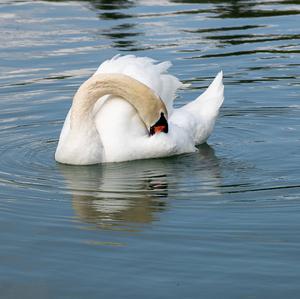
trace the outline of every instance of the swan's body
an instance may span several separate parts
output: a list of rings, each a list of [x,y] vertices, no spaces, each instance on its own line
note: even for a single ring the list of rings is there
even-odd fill
[[[196,99],[180,108],[173,110],[173,102],[176,90],[183,85],[177,78],[166,73],[171,64],[167,61],[156,65],[151,58],[139,58],[131,56],[116,57],[101,64],[95,74],[81,86],[74,98],[72,106],[66,118],[60,137],[55,157],[58,162],[69,164],[83,165],[107,162],[114,162],[139,159],[161,157],[196,151],[196,145],[205,142],[211,133],[224,97],[224,89],[222,81],[222,72],[220,72],[206,91]],[[167,118],[168,126],[167,133],[156,133],[149,136],[149,130],[161,114]],[[122,74],[120,83],[115,84],[118,91],[108,88],[107,76],[112,83],[117,74]],[[124,89],[128,86],[128,93],[122,89],[123,78],[125,80]],[[107,90],[103,92],[103,85]],[[138,99],[132,100],[133,97]]]

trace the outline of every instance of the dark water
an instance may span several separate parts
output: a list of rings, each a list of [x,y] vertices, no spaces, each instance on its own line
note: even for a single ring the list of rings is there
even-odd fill
[[[0,7],[0,298],[270,298],[300,298],[300,234],[300,104],[299,97],[300,75],[300,5],[298,1],[67,1],[21,1],[3,0]],[[200,152],[171,158],[82,167],[63,166],[56,163],[53,157],[61,127],[75,90],[96,69],[100,62],[118,53],[149,56],[159,60],[170,60],[174,63],[171,72],[192,86],[180,92],[176,104],[181,105],[202,93],[218,71],[223,68],[225,76],[226,97],[217,126],[207,145],[200,147]]]

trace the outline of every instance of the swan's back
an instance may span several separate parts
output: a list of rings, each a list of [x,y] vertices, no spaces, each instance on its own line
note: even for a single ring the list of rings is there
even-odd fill
[[[156,60],[146,57],[138,57],[131,55],[121,56],[117,55],[111,59],[103,62],[99,67],[95,74],[104,73],[120,73],[128,75],[150,87],[164,102],[170,115],[172,111],[173,103],[177,89],[183,85],[176,77],[166,73],[167,71],[172,64],[168,61],[157,64],[155,64]]]

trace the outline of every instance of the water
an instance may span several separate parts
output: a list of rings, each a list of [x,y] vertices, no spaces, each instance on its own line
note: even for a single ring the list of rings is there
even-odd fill
[[[300,122],[299,86],[300,82],[300,60],[299,1],[71,1],[21,1],[3,0],[0,5],[0,263],[0,298],[246,298],[298,298],[300,294],[299,278],[300,220]],[[221,68],[225,75],[226,98],[216,128],[207,145],[201,146],[199,152],[170,158],[129,162],[87,167],[74,167],[56,164],[53,157],[61,127],[73,95],[78,86],[94,72],[99,63],[118,53],[152,57],[158,60],[172,60],[172,72],[191,87],[180,91],[176,102],[178,107],[202,93]]]

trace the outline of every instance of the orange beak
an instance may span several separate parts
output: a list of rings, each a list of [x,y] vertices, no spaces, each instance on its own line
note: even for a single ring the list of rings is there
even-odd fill
[[[165,132],[166,130],[166,126],[165,125],[161,125],[159,126],[154,126],[154,131],[155,135],[156,133]]]

